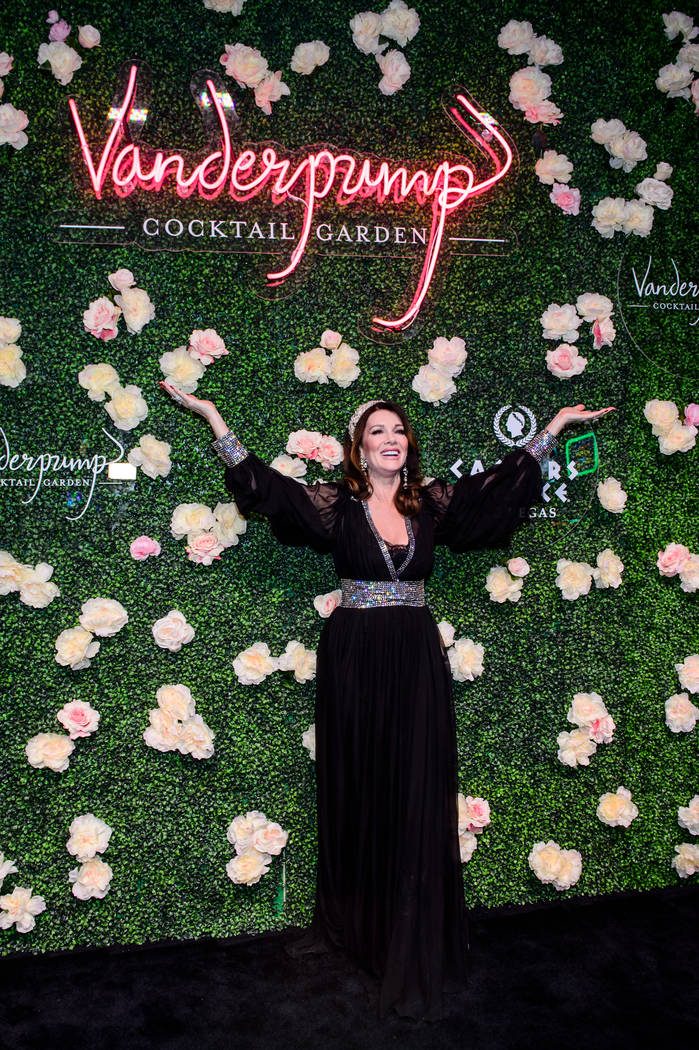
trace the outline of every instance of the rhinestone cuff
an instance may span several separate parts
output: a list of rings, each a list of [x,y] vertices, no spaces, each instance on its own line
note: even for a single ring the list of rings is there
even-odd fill
[[[342,595],[340,606],[344,608],[364,609],[394,606],[407,606],[420,607],[425,605],[424,580],[412,581],[368,581],[341,579]]]
[[[550,457],[557,445],[557,437],[545,429],[540,432],[530,441],[522,447],[527,451],[540,463],[545,459]]]
[[[226,433],[212,442],[212,447],[224,462],[229,466],[236,466],[247,457],[248,452],[236,436],[230,430]]]

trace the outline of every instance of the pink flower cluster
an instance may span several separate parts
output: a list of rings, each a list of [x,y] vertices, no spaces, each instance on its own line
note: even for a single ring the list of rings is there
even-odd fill
[[[155,317],[155,309],[146,291],[135,287],[135,280],[131,270],[121,268],[108,276],[109,283],[120,293],[114,297],[115,302],[105,296],[92,301],[83,314],[84,329],[97,338],[108,342],[118,335],[118,322],[123,313],[127,329],[132,334],[137,334]]]
[[[225,54],[220,56],[220,61],[228,75],[234,78],[241,89],[248,87],[253,89],[256,103],[266,115],[271,115],[271,103],[278,101],[285,95],[290,95],[290,89],[281,79],[281,71],[273,72],[269,70],[267,60],[259,50],[238,42],[233,45],[225,44]]]
[[[300,430],[290,433],[286,446],[286,451],[291,455],[295,455],[302,459],[317,461],[326,471],[338,465],[343,461],[343,449],[339,441],[332,436],[305,430]]]
[[[692,553],[684,544],[669,543],[664,550],[659,552],[656,564],[661,576],[668,577],[679,576],[682,590],[688,593],[696,593],[699,589],[699,555]]]

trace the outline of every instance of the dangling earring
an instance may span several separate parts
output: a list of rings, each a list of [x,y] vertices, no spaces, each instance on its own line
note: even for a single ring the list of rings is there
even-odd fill
[[[362,472],[366,474],[368,469],[368,465],[367,461],[362,453],[360,453],[360,465]]]
[[[407,489],[408,485],[408,471],[407,464],[404,464],[402,469],[403,483],[403,489]]]

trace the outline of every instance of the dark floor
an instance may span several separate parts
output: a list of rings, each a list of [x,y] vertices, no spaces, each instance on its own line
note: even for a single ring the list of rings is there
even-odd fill
[[[281,950],[288,933],[225,941],[187,942],[131,950],[109,949],[0,959],[0,1047],[7,1048],[126,1050],[161,1047],[177,1050],[275,1050],[300,1048],[378,1050],[383,1047],[494,1050],[558,1049],[641,1050],[663,1044],[680,1049],[699,1047],[699,886],[690,884],[676,889],[576,905],[560,905],[512,914],[488,913],[471,918],[471,980],[466,994],[448,999],[450,1015],[434,1024],[398,1018],[377,1019],[374,983],[340,953],[291,959]]]

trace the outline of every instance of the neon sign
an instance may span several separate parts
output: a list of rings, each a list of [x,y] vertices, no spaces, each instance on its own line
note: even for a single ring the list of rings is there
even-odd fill
[[[427,297],[445,242],[445,231],[450,218],[489,191],[508,174],[514,162],[514,148],[496,120],[475,103],[464,89],[456,89],[444,104],[448,117],[478,151],[488,168],[481,174],[465,159],[441,161],[432,168],[411,169],[371,156],[359,156],[327,146],[309,147],[293,155],[274,144],[250,145],[238,141],[237,107],[229,92],[217,85],[214,74],[202,74],[203,82],[191,88],[216,149],[202,156],[153,148],[139,140],[148,115],[139,81],[139,65],[129,66],[123,93],[109,112],[109,132],[102,147],[91,147],[74,97],[68,100],[72,125],[78,137],[84,177],[86,173],[88,191],[97,200],[124,199],[142,194],[171,195],[184,199],[195,196],[208,202],[227,198],[239,205],[264,197],[275,208],[293,202],[301,226],[294,239],[288,259],[276,269],[268,268],[265,275],[268,289],[277,289],[298,271],[308,249],[314,223],[327,201],[344,210],[370,201],[379,206],[406,206],[425,210],[427,235],[418,273],[404,308],[398,317],[371,316],[371,329],[375,336],[406,333],[414,324]]]

